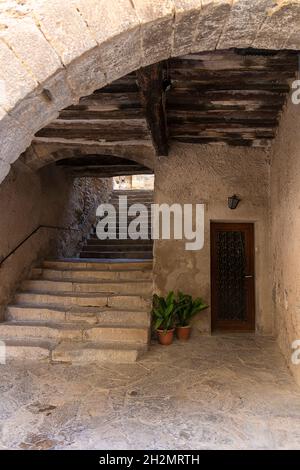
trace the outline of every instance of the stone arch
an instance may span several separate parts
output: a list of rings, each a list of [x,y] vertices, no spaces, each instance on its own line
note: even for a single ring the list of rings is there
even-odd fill
[[[1,104],[0,111],[0,183],[9,172],[10,166],[29,145],[35,133],[58,116],[60,110],[76,102],[83,96],[140,67],[186,53],[235,47],[250,47],[272,49],[300,49],[300,3],[291,0],[174,0],[72,0],[65,2],[58,0],[29,0],[21,5],[15,0],[5,2],[0,13],[0,28],[1,32],[0,49],[1,88],[0,93]]]

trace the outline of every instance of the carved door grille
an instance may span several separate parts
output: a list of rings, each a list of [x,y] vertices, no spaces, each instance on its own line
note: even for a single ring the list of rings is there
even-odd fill
[[[212,329],[219,329],[246,330],[253,330],[255,326],[254,275],[254,229],[253,224],[219,223],[212,223],[211,232],[212,300]]]
[[[225,320],[235,320],[246,321],[245,271],[246,267],[245,252],[245,240],[244,233],[235,231],[231,232],[218,232],[217,239],[217,246],[218,268],[217,278],[218,288],[218,318]]]

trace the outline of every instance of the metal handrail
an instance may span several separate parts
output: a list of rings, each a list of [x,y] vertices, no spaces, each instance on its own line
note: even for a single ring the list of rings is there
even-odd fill
[[[39,230],[42,228],[55,229],[59,230],[72,231],[76,231],[80,232],[80,230],[78,229],[62,227],[58,226],[46,225],[40,225],[37,227],[24,239],[8,254],[3,258],[0,261],[0,266],[12,255],[30,238]]]

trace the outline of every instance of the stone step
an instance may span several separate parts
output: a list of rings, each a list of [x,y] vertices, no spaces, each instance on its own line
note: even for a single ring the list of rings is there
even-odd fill
[[[87,252],[80,252],[80,258],[87,259],[87,258],[98,259],[127,259],[135,259],[135,260],[139,259],[144,260],[148,259],[152,259],[153,257],[152,251],[140,251],[142,252],[137,251],[127,252],[128,251],[118,252],[113,251],[103,252],[94,251],[90,252],[86,251]]]
[[[36,304],[44,305],[61,306],[65,305],[72,306],[101,307],[121,308],[125,306],[129,309],[148,309],[150,304],[150,300],[138,295],[115,295],[108,293],[97,294],[87,293],[75,293],[61,292],[57,293],[45,292],[37,292],[39,293],[29,291],[29,292],[18,292],[15,297],[16,303]]]
[[[50,362],[52,349],[56,346],[56,343],[52,341],[43,341],[39,339],[31,338],[12,338],[14,339],[8,338],[10,339],[5,339],[6,351],[6,360],[18,360],[24,362],[24,361],[45,362]]]
[[[6,310],[7,320],[18,321],[26,321],[33,322],[37,321],[54,322],[74,322],[96,324],[99,326],[115,325],[119,326],[128,325],[149,327],[150,323],[150,312],[145,310],[128,310],[123,308],[117,309],[109,308],[87,307],[80,307],[62,308],[44,305],[28,304],[9,305]]]
[[[133,363],[137,361],[140,356],[147,348],[136,345],[113,344],[105,343],[107,344],[91,343],[78,343],[78,344],[66,342],[61,342],[52,352],[52,363],[59,363],[83,364],[92,363],[101,363],[105,362],[112,363]]]
[[[130,238],[122,239],[108,239],[102,240],[97,237],[94,236],[88,239],[87,239],[86,243],[90,245],[102,244],[111,245],[121,245],[124,247],[131,246],[137,244],[143,244],[147,246],[149,245],[153,246],[153,240],[149,239],[142,239],[140,238],[136,240]]]
[[[142,243],[138,244],[137,242],[133,245],[125,245],[127,246],[114,244],[115,245],[108,244],[101,242],[103,243],[98,243],[88,244],[82,247],[81,251],[83,252],[87,251],[87,252],[91,251],[108,252],[114,251],[115,252],[122,252],[127,251],[125,252],[149,251],[152,253],[153,248],[153,244],[146,244]]]
[[[31,277],[34,279],[57,280],[74,281],[81,281],[83,280],[87,282],[92,281],[104,281],[108,280],[117,281],[126,281],[145,280],[152,281],[152,274],[151,270],[147,269],[140,270],[136,269],[126,270],[109,270],[87,269],[66,269],[34,268],[31,271]]]
[[[8,339],[5,341],[6,345],[6,360],[11,360],[25,362],[27,361],[57,363],[84,364],[101,363],[105,362],[112,363],[134,363],[147,348],[138,344],[130,343],[126,344],[104,343],[94,343],[90,342],[72,343],[64,341],[58,344],[48,341],[43,341],[32,338],[28,339]]]
[[[111,230],[107,231],[104,232],[105,236],[105,239],[103,239],[99,238],[96,232],[97,231],[90,233],[88,240],[98,240],[104,242],[114,241],[117,242],[144,242],[150,242],[153,244],[154,239],[152,238],[152,234],[151,230],[144,232],[147,238],[143,240],[142,238],[138,238],[137,240],[131,239],[128,232],[119,231],[118,227],[115,232]],[[123,237],[125,233],[125,238],[121,238]]]
[[[109,203],[110,204],[115,208],[117,214],[120,213],[128,213],[128,209],[133,205],[142,205],[142,206],[147,208],[148,212],[152,211],[151,210],[151,206],[155,203],[154,202],[153,200],[142,200],[142,201],[138,199],[137,200],[133,200],[127,199],[127,206],[125,205],[120,205],[120,201],[117,199],[113,199],[115,200],[110,200]],[[134,208],[135,209],[139,210],[139,206]]]
[[[103,240],[99,239],[96,233],[91,233],[88,239],[87,238],[87,243],[90,242],[111,243],[120,244],[124,244],[126,247],[136,243],[148,243],[152,245],[154,241],[151,236],[150,230],[147,234],[147,238],[146,239],[142,239],[140,238],[136,240],[132,239],[127,235],[126,239],[119,238],[119,233],[117,230],[116,234],[112,232],[105,232],[107,238]]]
[[[57,323],[51,322],[47,323],[43,322],[17,322],[12,321],[8,322],[4,322],[0,324],[0,340],[4,341],[13,338],[25,339],[33,338],[42,340],[62,341],[62,340],[75,341],[109,342],[126,343],[130,342],[147,344],[149,340],[149,330],[147,327],[117,326],[104,326],[81,324],[75,324]]]
[[[138,221],[141,222],[146,222],[150,223],[151,219],[149,211],[147,216],[145,216],[141,217],[136,215],[132,216],[128,216],[128,214],[126,218],[126,214],[125,212],[124,217],[120,217],[119,211],[118,213],[117,211],[116,217],[110,217],[104,216],[103,218],[99,218],[100,221],[105,221],[106,223],[110,222],[108,223],[114,224],[113,223],[126,225],[130,223],[138,217]]]
[[[103,270],[113,271],[130,270],[140,270],[140,269],[152,271],[153,262],[149,260],[127,261],[110,261],[106,262],[94,260],[95,261],[86,261],[75,258],[66,259],[48,260],[43,262],[43,268],[73,270],[75,269],[99,271],[103,272]]]
[[[145,198],[154,198],[154,192],[150,190],[141,190],[138,192],[133,192],[130,190],[121,190],[117,189],[112,192],[110,198],[114,198],[119,196],[119,195],[123,196],[125,195],[130,198],[134,198],[137,197],[140,199],[147,197]]]
[[[135,201],[140,202],[149,201],[153,201],[154,199],[153,195],[144,193],[142,194],[138,194],[132,195],[128,193],[114,193],[110,199],[109,198],[109,202],[118,200],[119,197],[122,197],[126,196],[128,201]]]
[[[21,291],[48,292],[62,292],[95,293],[129,294],[135,294],[138,292],[140,295],[151,296],[152,284],[150,281],[142,281],[138,280],[134,281],[118,281],[114,282],[110,281],[95,282],[91,281],[87,282],[78,281],[46,280],[27,280],[22,282],[21,287]]]

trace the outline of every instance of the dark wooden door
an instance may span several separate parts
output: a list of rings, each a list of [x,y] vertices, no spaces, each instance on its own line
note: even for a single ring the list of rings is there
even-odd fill
[[[212,330],[250,331],[255,329],[255,302],[254,261],[254,228],[253,224],[247,223],[211,223],[211,284],[212,290],[211,294],[212,306]]]

